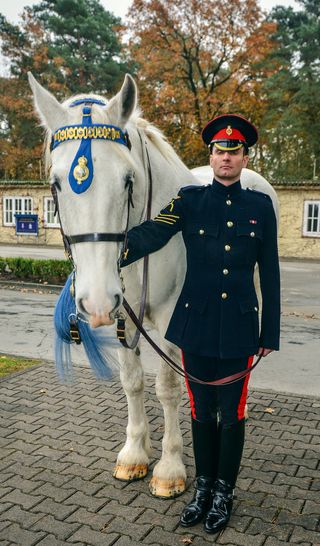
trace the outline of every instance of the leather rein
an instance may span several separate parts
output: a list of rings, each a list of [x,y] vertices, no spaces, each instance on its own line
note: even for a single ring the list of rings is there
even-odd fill
[[[123,298],[123,307],[135,326],[136,330],[131,342],[127,341],[125,333],[125,326],[126,316],[120,312],[117,314],[117,337],[124,347],[128,349],[136,349],[137,354],[141,354],[137,345],[141,334],[163,360],[168,365],[179,375],[191,382],[206,385],[216,386],[229,385],[238,381],[246,377],[257,366],[263,355],[259,356],[254,364],[249,368],[240,372],[212,381],[205,381],[198,378],[187,372],[164,352],[153,340],[146,331],[143,325],[147,295],[147,289],[149,257],[145,255],[143,266],[143,278],[140,302],[140,308],[137,316],[125,298]],[[66,235],[63,229],[60,216],[57,189],[60,185],[57,181],[50,186],[55,207],[54,214],[58,216],[61,233],[67,257],[71,262],[73,266],[73,274],[75,278],[75,266],[72,254],[71,245],[86,242],[123,242],[123,247],[120,256],[123,256],[127,250],[128,244],[128,237],[130,214],[130,208],[134,207],[133,198],[133,181],[131,177],[127,182],[128,195],[127,206],[127,217],[125,231],[120,233],[103,233],[97,232],[72,235]],[[150,158],[146,140],[144,143],[140,131],[138,131],[143,153],[147,166],[148,189],[146,213],[146,220],[150,220],[151,216],[153,182]],[[81,340],[78,325],[78,313],[75,319],[70,320],[70,334],[71,338],[75,343],[80,344]],[[131,150],[131,143],[127,132],[125,135],[125,143],[129,150]],[[118,268],[122,283],[122,290],[125,291],[123,280],[120,271],[120,259],[119,257]],[[73,279],[72,288],[74,297],[74,281]]]

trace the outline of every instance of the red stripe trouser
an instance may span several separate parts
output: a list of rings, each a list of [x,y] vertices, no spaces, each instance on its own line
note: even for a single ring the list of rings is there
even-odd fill
[[[199,384],[191,381],[186,378],[186,383],[190,401],[192,417],[198,421],[205,422],[214,421],[219,413],[220,424],[223,426],[229,426],[243,419],[244,415],[248,389],[248,384],[250,373],[245,378],[230,385],[214,386]],[[231,375],[250,367],[253,362],[253,356],[230,359],[221,359],[213,357],[207,357],[195,355],[187,352],[182,352],[182,360],[185,371],[198,378],[205,381],[211,381]]]

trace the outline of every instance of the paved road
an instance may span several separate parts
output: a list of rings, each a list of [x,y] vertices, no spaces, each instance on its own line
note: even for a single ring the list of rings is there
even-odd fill
[[[201,524],[189,529],[179,528],[178,519],[182,508],[191,498],[194,472],[190,428],[190,411],[185,395],[182,402],[180,417],[184,441],[184,460],[187,467],[188,491],[178,499],[165,500],[152,497],[147,489],[152,467],[159,458],[163,433],[162,411],[156,398],[152,378],[147,379],[147,411],[153,447],[150,472],[146,480],[124,483],[111,478],[118,451],[124,443],[127,409],[124,394],[118,382],[97,382],[86,368],[80,367],[77,384],[69,386],[61,385],[50,365],[43,365],[0,381],[0,443],[1,447],[0,470],[0,545],[5,546],[144,546],[181,546],[186,543],[195,546],[209,546],[214,543],[227,546],[281,546],[286,545],[315,546],[319,544],[320,521],[319,470],[319,435],[320,399],[251,390],[249,398],[250,417],[247,424],[246,445],[237,486],[233,513],[227,529],[214,536],[206,535]]]
[[[58,247],[25,245],[8,245],[0,243],[0,257],[18,257],[40,259],[66,259],[64,251],[62,247]]]
[[[320,353],[319,349],[320,329],[320,305],[319,301],[320,263],[281,261],[282,277],[282,295],[283,307],[281,352],[272,354],[264,360],[253,373],[250,384],[255,388],[302,394],[320,395]],[[0,351],[15,354],[49,359],[53,359],[53,342],[54,336],[52,324],[53,309],[57,296],[43,291],[0,289],[0,330],[1,334]],[[157,359],[152,349],[143,342],[142,347],[143,363],[147,372],[154,372],[157,366]],[[75,362],[83,364],[87,362],[81,348],[73,347],[73,357]]]
[[[246,444],[237,486],[233,513],[228,528],[216,536],[205,535],[201,524],[185,530],[178,525],[179,514],[192,495],[193,460],[190,430],[190,412],[186,394],[182,399],[181,424],[184,440],[184,460],[187,466],[188,490],[181,498],[166,501],[151,497],[147,486],[153,466],[159,458],[163,433],[162,412],[154,393],[153,377],[147,377],[147,411],[153,447],[151,470],[146,480],[129,483],[119,482],[112,478],[112,470],[119,450],[124,443],[127,407],[123,391],[118,382],[97,382],[86,366],[79,366],[75,385],[62,385],[49,362],[0,381],[0,545],[5,546],[62,546],[67,544],[81,546],[180,546],[184,544],[208,546],[214,543],[229,546],[274,546],[291,545],[316,546],[320,544],[319,456],[320,390],[318,341],[320,329],[319,307],[315,304],[319,285],[320,265],[283,263],[283,345],[280,353],[265,360],[264,365],[254,373],[248,400],[250,418],[247,425]],[[0,351],[51,359],[53,333],[51,316],[56,295],[29,290],[0,289]],[[275,391],[286,391],[297,393],[312,393],[317,396],[286,395]],[[144,353],[144,362],[153,363],[154,358],[149,349]],[[270,384],[270,391],[252,389],[260,382],[265,388]],[[76,356],[80,362],[83,358],[78,349]]]

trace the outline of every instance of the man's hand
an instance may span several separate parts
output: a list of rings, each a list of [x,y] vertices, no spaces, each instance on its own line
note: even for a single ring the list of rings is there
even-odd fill
[[[263,355],[261,356],[266,357],[268,355],[272,352],[273,352],[273,349],[264,348],[260,347],[257,353],[257,356]]]

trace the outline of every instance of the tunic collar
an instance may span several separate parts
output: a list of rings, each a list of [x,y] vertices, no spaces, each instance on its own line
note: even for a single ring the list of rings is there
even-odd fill
[[[241,186],[240,180],[235,182],[229,186],[226,186],[214,179],[213,178],[212,186],[212,190],[216,193],[224,197],[229,196],[234,196],[240,194],[242,189]]]

